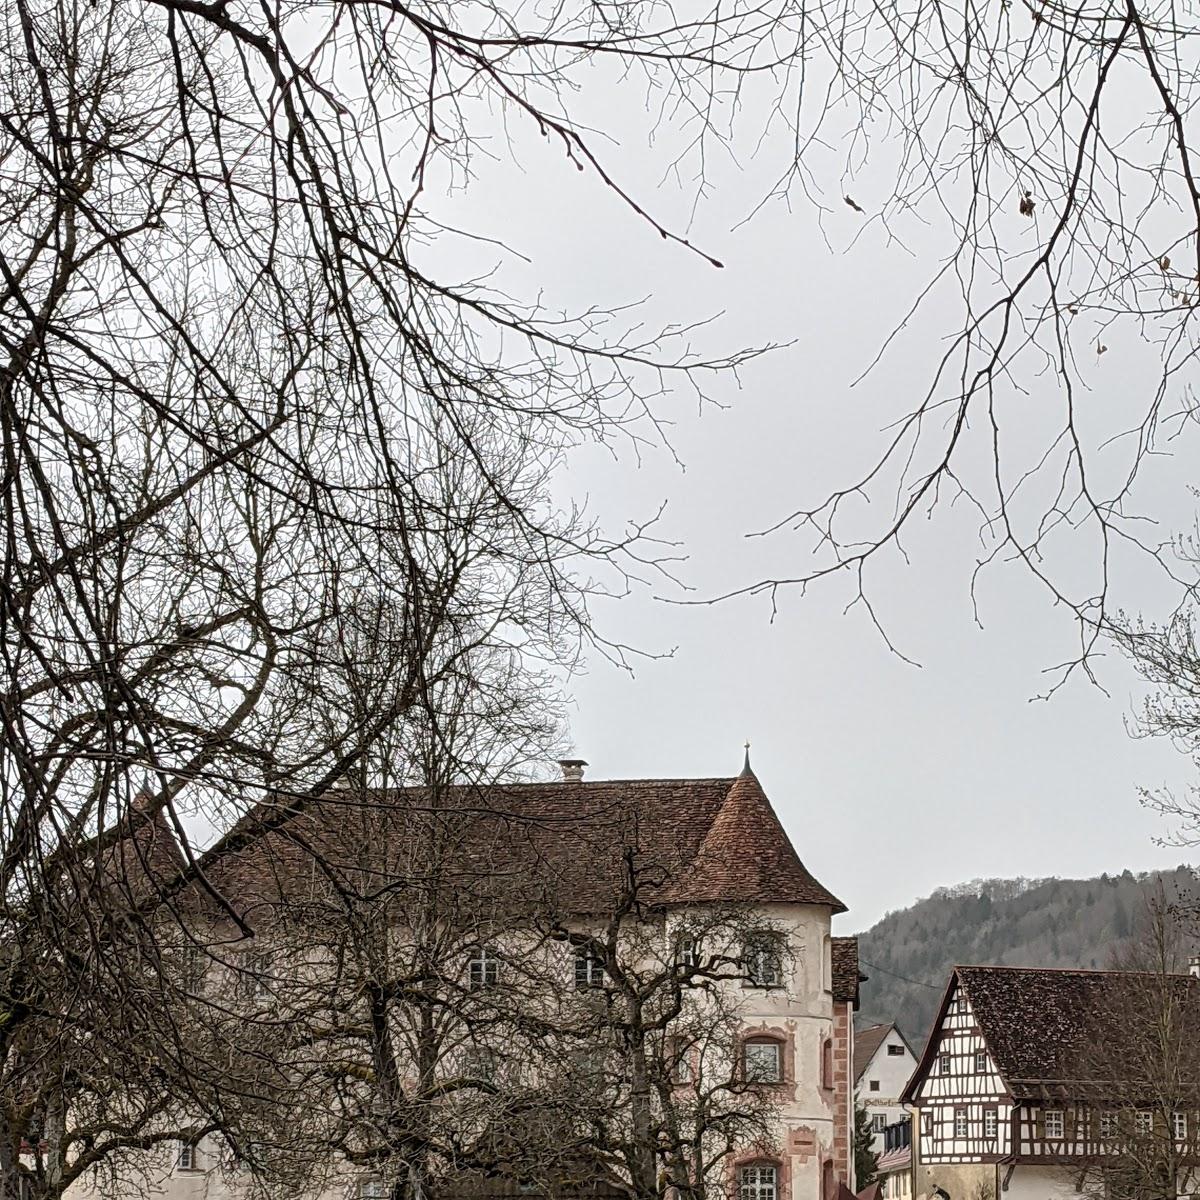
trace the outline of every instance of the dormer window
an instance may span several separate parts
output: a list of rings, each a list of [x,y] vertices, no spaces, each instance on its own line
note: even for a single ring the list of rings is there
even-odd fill
[[[578,990],[583,990],[602,987],[605,981],[605,971],[604,960],[599,947],[595,942],[585,941],[577,944],[574,949],[574,971],[575,985]]]
[[[497,985],[499,981],[500,960],[494,947],[485,945],[476,948],[472,953],[468,963],[469,984],[473,991]]]
[[[781,935],[773,933],[762,933],[749,940],[744,948],[743,957],[743,965],[748,982],[753,986],[764,987],[774,987],[782,984],[782,957],[783,943]]]

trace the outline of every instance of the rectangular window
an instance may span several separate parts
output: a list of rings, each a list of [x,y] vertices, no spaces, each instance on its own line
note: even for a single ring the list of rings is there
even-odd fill
[[[1186,1141],[1188,1134],[1188,1120],[1186,1112],[1176,1112],[1172,1113],[1172,1130],[1174,1140],[1179,1142]]]
[[[1118,1130],[1116,1113],[1109,1111],[1100,1111],[1098,1125],[1099,1138],[1103,1141],[1107,1141],[1116,1137]]]
[[[974,1055],[974,1071],[979,1074],[987,1073],[987,1055],[985,1051],[976,1051]]]
[[[775,1083],[781,1081],[781,1059],[779,1043],[772,1041],[747,1041],[743,1047],[744,1078],[747,1082],[766,1083]]]
[[[383,1180],[376,1178],[367,1178],[359,1181],[357,1189],[358,1200],[386,1200],[387,1190]]]
[[[181,1170],[199,1170],[199,1158],[196,1140],[188,1140],[180,1143],[176,1165]]]
[[[599,949],[594,943],[588,942],[575,946],[574,963],[575,987],[580,990],[603,987],[605,975],[604,962]]]
[[[903,1056],[905,1049],[903,1045],[889,1044],[887,1047],[887,1054],[890,1056]]]
[[[929,1138],[933,1138],[935,1124],[933,1111],[928,1111],[922,1114],[923,1120],[923,1129],[925,1137]]]
[[[986,1108],[983,1114],[983,1125],[984,1137],[990,1139],[996,1139],[998,1135],[998,1111],[994,1108]]]
[[[944,1052],[938,1055],[938,1071],[940,1075],[949,1075],[951,1072],[952,1060],[951,1056],[948,1052]]]
[[[739,1200],[777,1200],[778,1190],[777,1168],[773,1166],[760,1164],[741,1168],[739,1175]]]
[[[470,1047],[463,1054],[463,1072],[467,1079],[487,1084],[494,1084],[498,1073],[498,1057],[495,1051],[487,1047]]]
[[[1062,1139],[1064,1135],[1064,1114],[1062,1110],[1045,1110],[1043,1118],[1044,1135],[1045,1139]]]
[[[700,947],[698,939],[688,936],[681,938],[678,945],[677,963],[685,969],[697,969],[700,964]]]
[[[750,940],[744,948],[743,963],[748,981],[754,986],[765,987],[779,986],[782,982],[782,938],[776,934],[765,933]]]
[[[886,1115],[881,1113],[872,1114],[871,1121],[872,1132],[877,1134],[883,1132],[886,1127]]]
[[[968,1111],[964,1108],[956,1108],[954,1114],[954,1136],[957,1138],[964,1138],[968,1136]]]
[[[1138,1110],[1135,1115],[1135,1132],[1139,1135],[1147,1135],[1153,1133],[1153,1113],[1148,1110]]]
[[[480,946],[473,951],[468,963],[469,983],[472,990],[476,990],[497,985],[499,981],[500,960],[493,946]]]
[[[869,1092],[878,1092],[880,1089],[880,1081],[876,1080],[869,1080]]]

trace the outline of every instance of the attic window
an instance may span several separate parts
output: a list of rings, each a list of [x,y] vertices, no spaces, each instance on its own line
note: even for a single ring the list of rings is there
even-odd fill
[[[869,1080],[869,1092],[878,1092],[880,1089],[880,1081],[875,1079]]]
[[[951,1074],[952,1066],[952,1058],[949,1052],[945,1052],[938,1055],[938,1073],[941,1075],[947,1075]]]
[[[890,1056],[902,1056],[904,1053],[904,1048],[902,1045],[894,1044],[888,1044],[887,1049],[887,1054]]]
[[[974,1057],[974,1071],[977,1073],[985,1073],[987,1070],[987,1055],[985,1051],[980,1050],[975,1052]]]
[[[599,947],[593,942],[588,941],[576,945],[574,953],[574,974],[576,990],[582,990],[603,987],[605,976],[604,960]]]
[[[748,982],[753,986],[764,987],[779,986],[782,982],[782,959],[783,941],[780,934],[763,932],[753,937],[746,943],[743,954],[743,964]]]

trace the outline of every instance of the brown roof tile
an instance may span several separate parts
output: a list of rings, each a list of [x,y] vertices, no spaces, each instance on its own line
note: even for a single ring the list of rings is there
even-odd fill
[[[855,1032],[853,1049],[856,1083],[861,1077],[862,1073],[894,1026],[889,1023],[869,1027]]]
[[[717,900],[760,903],[775,902],[827,905],[835,912],[845,912],[845,906],[813,878],[799,858],[753,771],[747,766],[733,782],[714,817],[688,873],[679,882],[679,898],[691,901]]]
[[[441,839],[440,886],[519,890],[529,901],[547,901],[576,914],[606,911],[622,881],[625,850],[636,849],[639,866],[650,871],[646,897],[665,905],[714,900],[736,902],[817,904],[842,912],[845,908],[805,870],[755,778],[745,773],[737,778],[561,782],[446,788],[433,797],[426,788],[402,788],[363,797],[333,792],[283,813],[268,802],[260,805],[205,856],[205,873],[214,884],[242,899],[275,897],[292,892],[299,873],[308,879],[314,850],[343,877],[370,885],[369,876],[412,870],[412,848],[431,836]],[[271,829],[264,837],[254,834],[259,823]]]
[[[859,996],[859,983],[868,978],[859,971],[858,944],[858,937],[833,937],[831,944],[832,970],[832,991],[835,1000],[852,1002],[857,1007]]]
[[[1200,981],[1185,975],[1164,976],[1131,972],[980,966],[955,968],[923,1056],[901,1099],[908,1100],[929,1070],[938,1048],[937,1032],[956,981],[961,987],[997,1068],[1013,1095],[1030,1097],[1050,1089],[1070,1093],[1083,1068],[1093,1075],[1097,1067],[1088,1050],[1101,1037],[1110,1043],[1129,1025],[1119,1015],[1147,1008],[1164,979],[1176,996],[1185,1020],[1194,1021],[1200,1037]]]

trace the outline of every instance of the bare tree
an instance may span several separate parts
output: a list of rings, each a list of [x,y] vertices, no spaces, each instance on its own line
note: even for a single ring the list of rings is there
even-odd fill
[[[1160,892],[1149,899],[1141,931],[1113,955],[1114,972],[1091,1019],[1087,1043],[1078,1054],[1081,1135],[1089,1150],[1080,1172],[1084,1190],[1097,1195],[1125,1197],[1129,1200],[1170,1200],[1193,1192],[1200,1173],[1200,980],[1186,973],[1195,930],[1195,917]]]

